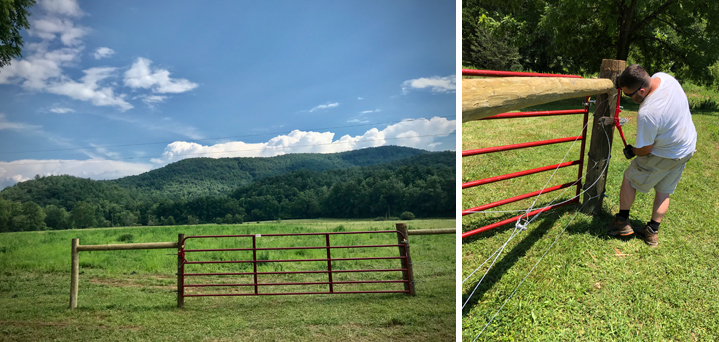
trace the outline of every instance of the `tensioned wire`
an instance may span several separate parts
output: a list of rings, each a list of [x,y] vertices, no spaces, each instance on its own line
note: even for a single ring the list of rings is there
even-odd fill
[[[520,223],[523,215],[518,218],[515,224],[515,229],[505,243],[499,248],[476,269],[468,276],[463,281],[463,283],[468,279],[493,257],[494,259],[461,308],[463,309],[469,301],[498,258],[501,253],[510,241],[515,237],[541,214],[541,211],[531,219],[524,222],[526,223]],[[578,213],[589,200],[602,196],[603,194],[590,197],[581,207],[577,209],[574,215],[569,222],[536,263],[496,312],[476,337],[473,342],[484,332],[501,310],[517,291],[521,285],[536,267],[539,263],[567,229]],[[597,180],[578,195],[560,203],[562,204],[577,198],[595,185],[601,177],[607,170],[609,164],[608,162],[611,157],[611,142],[605,129],[604,132],[610,147],[605,166]],[[546,206],[541,209],[544,209],[552,205],[555,200],[563,195],[569,187],[557,196]],[[538,198],[541,194],[541,190],[528,210],[522,210],[527,214],[531,211]],[[562,160],[564,161],[576,142],[576,138]],[[547,186],[556,172],[557,168],[546,183],[542,190],[544,190]],[[575,184],[586,176],[590,169],[586,173],[573,183]],[[582,129],[582,131],[588,126],[589,120]],[[615,97],[611,97],[605,101],[609,101]],[[597,107],[601,104],[600,102]]]

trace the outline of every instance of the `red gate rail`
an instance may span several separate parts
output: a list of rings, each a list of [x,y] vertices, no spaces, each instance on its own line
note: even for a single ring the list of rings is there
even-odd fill
[[[528,170],[524,171],[521,171],[504,175],[487,178],[480,180],[473,181],[461,184],[463,189],[476,186],[514,178],[528,175],[551,170],[562,168],[579,164],[581,160],[576,160],[574,161],[561,163]]]
[[[380,231],[340,232],[306,233],[266,234],[222,235],[188,236],[183,238],[180,248],[182,263],[178,270],[179,278],[179,284],[178,293],[180,297],[233,296],[286,295],[315,294],[383,293],[411,293],[413,285],[407,275],[408,270],[409,248],[405,234],[396,230]],[[290,247],[257,247],[257,239],[263,237],[312,236],[312,235],[325,236],[325,246]],[[337,235],[360,234],[389,234],[396,234],[400,243],[394,244],[352,245],[331,245],[330,236]],[[190,249],[185,248],[185,242],[190,239],[205,239],[208,238],[251,238],[252,247],[232,248]],[[361,248],[385,248],[397,246],[400,250],[399,256],[360,257],[342,258],[332,257],[331,250],[336,249]],[[288,259],[262,260],[257,258],[257,251],[310,250],[323,249],[327,251],[326,258]],[[398,258],[401,263],[399,268],[332,270],[333,261],[361,260],[393,260]],[[289,262],[327,262],[327,269],[300,271],[283,271],[257,272],[258,263],[287,263]],[[224,272],[184,273],[185,265],[218,264],[253,264],[253,272]],[[189,261],[185,259],[186,253],[217,252],[231,252],[234,251],[252,251],[252,260],[213,260]],[[339,273],[367,273],[369,272],[402,272],[404,279],[386,280],[352,280],[338,281],[333,279],[332,275]],[[185,277],[218,276],[229,276],[231,275],[252,275],[254,280],[250,283],[185,284]],[[257,276],[266,275],[281,275],[283,274],[327,274],[327,281],[287,282],[260,282]],[[335,290],[334,285],[353,284],[369,284],[372,283],[380,284],[405,283],[405,290],[383,290],[339,291]],[[254,287],[254,293],[221,293],[199,294],[185,294],[184,287]],[[282,292],[262,293],[259,289],[264,286],[301,286],[303,285],[328,285],[328,291]]]
[[[484,70],[462,69],[462,76],[479,76],[502,77],[555,77],[578,78],[582,78],[581,76],[575,75],[552,74],[546,73],[517,72],[502,71]]]
[[[571,182],[532,192],[461,211],[463,216],[487,210],[492,208],[576,185],[576,196],[580,195],[582,186],[581,179],[582,178],[587,131],[586,127],[588,120],[590,97],[586,97],[583,109],[521,112],[503,113],[481,119],[488,120],[564,115],[583,114],[583,128],[581,136],[545,140],[462,151],[462,156],[466,157],[483,154],[568,142],[581,140],[580,155],[578,160],[498,176],[467,182],[462,184],[463,189],[555,169],[578,165],[578,172],[577,179]],[[556,74],[478,70],[462,69],[462,76],[511,77],[552,77],[581,78],[581,76]],[[462,234],[462,238],[511,223],[525,215],[521,215],[516,217],[485,226]],[[548,210],[572,203],[578,202],[578,198],[567,202],[532,211],[528,216],[532,216]]]

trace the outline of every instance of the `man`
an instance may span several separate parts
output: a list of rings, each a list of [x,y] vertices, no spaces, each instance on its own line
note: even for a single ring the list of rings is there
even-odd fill
[[[659,226],[669,207],[669,198],[676,188],[687,161],[695,154],[697,134],[692,120],[687,97],[676,79],[665,73],[657,73],[651,77],[640,65],[635,64],[626,68],[617,79],[617,84],[627,96],[640,105],[637,117],[637,127],[636,148],[629,144],[624,150],[625,158],[630,159],[637,156],[625,171],[620,193],[620,210],[612,222],[607,228],[609,236],[626,236],[635,234],[651,247],[657,247]],[[634,201],[637,190],[643,193],[649,192],[653,187],[655,191],[655,195],[651,219],[645,227],[634,231],[629,222],[629,212]]]

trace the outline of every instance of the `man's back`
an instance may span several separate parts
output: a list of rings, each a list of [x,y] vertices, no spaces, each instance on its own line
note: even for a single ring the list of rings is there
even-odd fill
[[[637,131],[636,148],[654,144],[651,153],[657,156],[674,159],[681,158],[695,151],[697,134],[695,127],[692,121],[687,98],[678,81],[666,73],[656,73],[652,78],[660,77],[661,83],[658,88],[649,95],[640,106],[637,119]]]

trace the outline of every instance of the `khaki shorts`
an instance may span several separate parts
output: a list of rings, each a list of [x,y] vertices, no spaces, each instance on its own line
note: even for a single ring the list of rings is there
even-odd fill
[[[624,173],[624,177],[630,181],[632,187],[642,193],[647,193],[653,188],[657,192],[670,194],[674,192],[687,162],[691,159],[695,152],[680,159],[671,159],[660,157],[650,154],[643,156],[637,156],[631,163]]]

